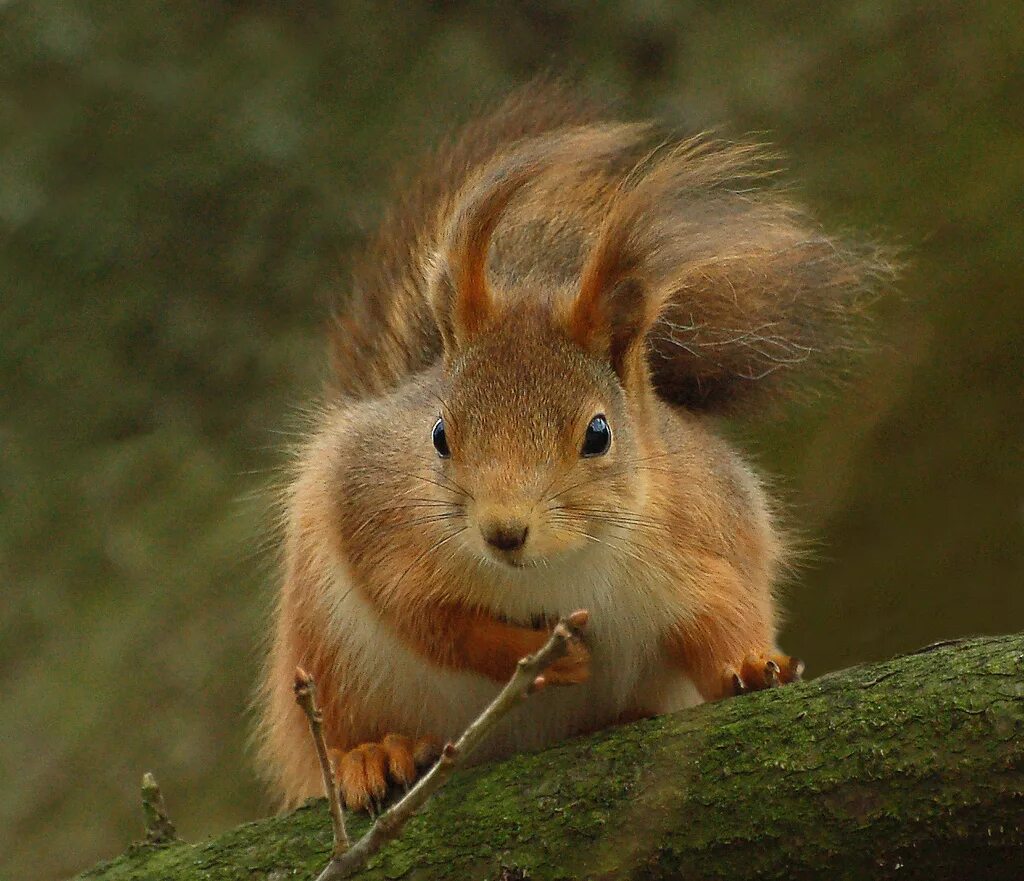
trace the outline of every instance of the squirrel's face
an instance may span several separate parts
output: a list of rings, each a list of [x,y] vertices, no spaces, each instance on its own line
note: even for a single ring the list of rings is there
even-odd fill
[[[614,372],[552,329],[550,323],[519,316],[481,337],[452,364],[435,411],[423,425],[423,447],[432,451],[444,482],[461,494],[465,520],[461,543],[480,558],[514,568],[545,564],[562,555],[591,546],[615,545],[633,522],[637,489],[630,463],[637,458],[637,439],[628,399]]]

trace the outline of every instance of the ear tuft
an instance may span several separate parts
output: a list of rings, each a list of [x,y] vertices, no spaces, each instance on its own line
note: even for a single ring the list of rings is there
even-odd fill
[[[608,362],[624,382],[634,366],[642,368],[646,334],[657,319],[663,299],[644,277],[644,259],[651,251],[651,242],[638,235],[641,223],[650,219],[644,216],[647,203],[645,189],[642,185],[619,193],[614,201],[581,272],[578,293],[569,310],[567,328],[570,338],[586,351]]]
[[[579,295],[570,314],[568,327],[570,338],[583,349],[594,356],[608,362],[624,382],[635,363],[635,356],[642,356],[646,334],[657,317],[657,309],[653,298],[639,277],[629,276],[618,280],[606,279],[603,285],[592,288],[593,294]]]
[[[556,168],[565,174],[577,174],[590,165],[607,160],[634,145],[646,130],[643,125],[619,124],[597,128],[582,126],[565,128],[550,134],[525,140],[510,152],[483,169],[455,200],[437,249],[428,260],[426,270],[431,304],[447,358],[466,346],[492,320],[495,304],[487,279],[487,264],[492,237],[509,204],[521,190],[541,175]]]
[[[504,210],[519,189],[525,185],[534,174],[533,167],[499,168],[476,183],[453,212],[447,226],[442,247],[434,256],[428,271],[432,305],[445,350],[449,354],[466,345],[486,326],[493,312],[493,298],[488,286],[486,266],[491,238]]]
[[[508,205],[520,190],[543,170],[545,157],[541,145],[549,139],[538,140],[487,169],[458,197],[442,237],[442,244],[428,264],[427,273],[431,304],[448,358],[472,341],[492,319],[494,302],[487,278],[487,263],[492,236]]]

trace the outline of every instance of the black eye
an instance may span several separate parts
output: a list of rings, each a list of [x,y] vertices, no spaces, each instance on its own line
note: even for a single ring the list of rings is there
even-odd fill
[[[450,451],[446,435],[444,421],[440,417],[435,423],[432,430],[432,442],[438,454],[441,458],[450,458]]]
[[[592,419],[587,428],[581,450],[581,456],[586,457],[600,456],[608,452],[611,442],[611,430],[604,415],[600,414]]]

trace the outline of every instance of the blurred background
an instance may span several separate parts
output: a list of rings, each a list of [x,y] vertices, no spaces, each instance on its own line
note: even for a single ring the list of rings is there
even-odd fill
[[[0,12],[0,878],[54,880],[120,851],[140,830],[137,787],[143,770],[155,771],[181,833],[193,839],[268,812],[246,751],[251,696],[273,579],[265,498],[299,406],[316,392],[326,367],[320,331],[333,295],[344,291],[346,261],[380,214],[392,171],[477,108],[541,71],[566,73],[631,116],[658,116],[681,128],[767,138],[785,151],[787,172],[827,227],[860,229],[904,248],[910,259],[900,300],[879,305],[877,321],[889,339],[843,392],[730,428],[768,472],[815,552],[789,590],[785,647],[805,658],[814,674],[959,635],[1024,629],[1024,292],[1024,16],[1019,2],[667,2],[324,2],[5,0]]]

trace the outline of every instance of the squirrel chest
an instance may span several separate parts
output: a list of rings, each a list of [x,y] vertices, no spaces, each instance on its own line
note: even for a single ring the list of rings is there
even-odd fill
[[[536,695],[503,724],[474,759],[481,760],[523,749],[539,748],[577,734],[597,730],[615,722],[692,706],[702,699],[684,672],[667,668],[659,648],[663,628],[656,625],[638,578],[611,561],[599,559],[582,564],[526,576],[521,583],[501,583],[499,591],[508,601],[496,604],[502,618],[514,621],[538,598],[551,621],[578,608],[590,609],[593,620],[590,679],[576,686]],[[342,565],[338,567],[330,594],[324,597],[323,619],[345,656],[344,685],[351,695],[365,695],[365,702],[351,702],[349,723],[356,742],[373,739],[377,731],[401,730],[414,737],[428,733],[441,740],[454,739],[495,695],[502,685],[480,673],[443,666],[429,659],[379,615]],[[537,615],[519,618],[528,626],[537,622]],[[560,603],[549,602],[552,594],[562,598]]]

